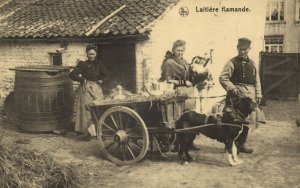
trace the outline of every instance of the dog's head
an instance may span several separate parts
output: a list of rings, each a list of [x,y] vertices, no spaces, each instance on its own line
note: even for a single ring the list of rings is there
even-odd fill
[[[258,105],[254,102],[253,102],[251,98],[247,97],[242,97],[238,96],[240,97],[235,97],[232,101],[233,108],[239,110],[244,116],[245,117],[246,117],[251,114],[251,112],[255,110],[257,106]]]

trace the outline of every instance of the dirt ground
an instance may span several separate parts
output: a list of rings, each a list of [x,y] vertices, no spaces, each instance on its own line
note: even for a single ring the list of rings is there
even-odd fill
[[[300,188],[300,132],[295,123],[295,101],[267,101],[267,106],[263,107],[268,121],[267,125],[262,125],[249,136],[248,145],[255,149],[254,154],[240,154],[240,158],[244,159],[244,163],[236,167],[229,166],[224,151],[224,145],[201,135],[197,137],[196,143],[202,150],[191,152],[196,160],[188,165],[181,165],[177,157],[176,153],[168,153],[168,157],[163,157],[159,155],[148,155],[140,162],[136,164],[127,166],[117,166],[106,159],[99,150],[97,141],[92,141],[88,142],[79,140],[72,132],[65,136],[61,136],[52,134],[34,134],[20,133],[14,125],[8,122],[4,116],[1,116],[0,125],[0,130],[4,133],[2,143],[7,144],[16,144],[16,140],[23,138],[31,140],[29,144],[18,144],[21,147],[29,148],[39,153],[46,152],[52,155],[59,162],[72,165],[76,168],[78,176],[84,188],[94,187],[198,187],[235,188],[241,187],[266,188],[270,187],[275,188]]]

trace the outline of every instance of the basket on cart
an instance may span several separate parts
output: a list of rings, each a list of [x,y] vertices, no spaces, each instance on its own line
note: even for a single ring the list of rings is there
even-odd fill
[[[147,152],[149,147],[149,143],[153,145],[153,135],[158,134],[168,134],[171,129],[175,128],[175,122],[184,111],[186,96],[176,96],[165,99],[157,98],[148,98],[144,97],[131,99],[119,100],[106,100],[97,102],[97,101],[89,105],[95,123],[97,127],[97,136],[100,148],[103,154],[112,162],[119,165],[123,165],[135,163],[143,159]]]

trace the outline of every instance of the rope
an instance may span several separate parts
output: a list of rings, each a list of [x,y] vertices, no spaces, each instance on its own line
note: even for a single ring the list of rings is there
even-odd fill
[[[188,132],[195,133],[191,131],[196,130],[197,130],[211,126],[216,125],[218,124],[213,123],[215,124],[207,124],[194,127],[186,128],[178,129],[174,129],[175,133]],[[221,123],[221,126],[229,126],[234,127],[241,128],[241,126],[235,124],[227,123]]]
[[[154,137],[153,142],[156,146],[158,150],[163,157],[167,157],[167,155],[162,152],[160,146],[160,145],[158,141],[154,135]]]
[[[199,99],[212,98],[217,98],[226,97],[226,95],[222,95],[220,96],[216,96],[204,97],[200,96],[202,97],[187,97],[190,99]]]
[[[177,134],[174,134],[174,138],[171,144],[171,146],[174,145],[177,139]],[[170,148],[169,149],[170,151]]]
[[[158,141],[154,135],[154,140],[153,140],[155,144],[156,145],[158,150],[163,157],[167,157],[168,153],[172,152],[171,151],[171,148],[175,143],[177,139],[177,134],[174,134],[174,138],[172,142],[171,143],[170,145],[169,143],[168,150],[167,152],[162,152],[160,146],[159,142]]]

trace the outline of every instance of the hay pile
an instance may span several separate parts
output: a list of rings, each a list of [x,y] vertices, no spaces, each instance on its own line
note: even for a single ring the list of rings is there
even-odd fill
[[[16,188],[14,187],[23,188],[75,188],[79,187],[79,182],[76,178],[74,173],[72,169],[68,167],[61,165],[54,161],[52,157],[48,155],[44,154],[38,155],[31,151],[26,150],[15,146],[9,147],[0,144],[0,187],[3,188]]]

